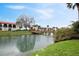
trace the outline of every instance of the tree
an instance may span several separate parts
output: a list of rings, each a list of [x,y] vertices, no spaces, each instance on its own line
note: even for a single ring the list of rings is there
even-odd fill
[[[34,18],[26,15],[20,15],[17,19],[16,23],[18,26],[22,28],[23,27],[27,28],[28,27],[29,27],[35,23]]]
[[[72,23],[72,29],[77,33],[79,33],[79,21],[76,21]]]
[[[79,3],[73,3],[75,4],[71,3],[67,3],[67,7],[71,9],[72,8],[73,10],[76,6],[77,7],[78,15],[78,21],[79,19]]]

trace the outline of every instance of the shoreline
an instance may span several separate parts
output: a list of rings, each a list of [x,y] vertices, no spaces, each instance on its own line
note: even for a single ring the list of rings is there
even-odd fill
[[[31,31],[0,31],[0,36],[13,36],[26,35],[31,35],[32,34]]]
[[[59,42],[56,43],[52,45],[52,44],[45,48],[41,50],[39,50],[35,52],[32,53],[32,56],[38,56],[36,55],[41,56],[79,56],[79,51],[78,53],[79,45],[79,40],[77,40],[73,39],[75,40],[70,40]],[[71,52],[72,50],[72,54]],[[76,48],[75,49],[75,47],[76,47]]]

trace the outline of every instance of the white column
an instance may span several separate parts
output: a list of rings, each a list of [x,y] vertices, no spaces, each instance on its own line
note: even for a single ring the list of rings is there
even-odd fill
[[[7,24],[7,32],[9,29],[9,24]]]
[[[13,24],[11,24],[12,28],[11,26],[11,32],[13,29]]]
[[[4,24],[2,24],[2,31],[4,31]]]

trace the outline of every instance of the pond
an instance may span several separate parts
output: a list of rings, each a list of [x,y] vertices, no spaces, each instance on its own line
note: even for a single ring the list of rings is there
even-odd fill
[[[37,35],[24,35],[20,36],[12,36],[0,37],[0,56],[29,56],[33,54],[31,53],[42,48],[44,48],[48,46],[49,45],[54,43],[53,37],[51,36]]]

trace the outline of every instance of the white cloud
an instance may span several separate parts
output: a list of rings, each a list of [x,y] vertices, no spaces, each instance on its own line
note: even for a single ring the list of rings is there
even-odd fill
[[[53,16],[53,11],[54,13],[53,9],[37,9],[36,11],[38,15],[39,13],[39,18],[42,19],[51,19]]]
[[[37,5],[42,7],[44,8],[39,8],[39,9],[26,6],[22,5],[10,5],[6,6],[7,8],[15,10],[21,10],[28,9],[35,12],[39,15],[40,15],[41,19],[42,17],[45,18],[51,18],[53,13],[53,9],[48,8],[53,5],[51,4],[40,4],[42,5]]]
[[[25,6],[17,5],[10,5],[6,7],[14,10],[19,10],[26,9],[26,7]]]

